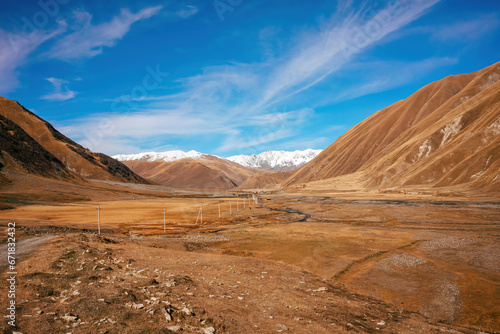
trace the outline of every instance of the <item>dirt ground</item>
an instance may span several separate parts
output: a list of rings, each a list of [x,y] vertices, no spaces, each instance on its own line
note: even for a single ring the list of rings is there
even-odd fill
[[[1,237],[6,240],[7,222],[16,221],[18,242],[34,236],[58,235],[38,248],[32,256],[22,259],[18,265],[18,331],[25,333],[168,333],[182,330],[189,333],[265,333],[278,332],[309,333],[376,332],[399,333],[464,332],[473,333],[500,331],[500,202],[494,198],[454,198],[430,196],[353,194],[315,196],[310,194],[260,195],[257,205],[244,198],[194,196],[163,198],[132,198],[128,200],[21,206],[14,209],[0,211]],[[102,237],[97,236],[97,205],[99,205]],[[7,288],[2,286],[1,296],[2,306],[6,303]],[[203,203],[203,223],[198,215]],[[11,332],[4,322],[2,326],[7,334]]]

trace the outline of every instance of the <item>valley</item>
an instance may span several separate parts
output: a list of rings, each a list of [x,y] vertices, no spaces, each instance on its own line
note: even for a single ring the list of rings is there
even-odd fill
[[[1,226],[15,220],[19,239],[49,235],[56,236],[39,249],[51,256],[44,258],[28,257],[22,264],[23,314],[32,314],[19,320],[19,328],[32,328],[34,321],[61,330],[70,325],[75,333],[92,332],[91,327],[97,324],[100,332],[126,333],[146,327],[152,334],[171,326],[180,326],[184,332],[197,333],[205,327],[213,327],[218,332],[269,333],[286,328],[293,332],[306,329],[315,333],[348,332],[372,332],[425,333],[444,330],[465,333],[500,330],[497,301],[500,281],[498,264],[500,230],[499,226],[500,202],[494,198],[374,194],[359,192],[339,192],[318,196],[307,194],[260,194],[256,203],[249,201],[250,193],[176,194],[164,198],[140,197],[134,199],[35,205],[0,212]],[[81,294],[85,295],[103,305],[97,315],[82,307]],[[54,291],[48,296],[32,290],[34,282],[46,282]],[[172,309],[172,321],[165,321],[161,305]],[[100,205],[101,236],[97,236],[97,205]],[[66,321],[63,316],[69,311],[80,320]],[[59,277],[57,285],[44,280],[44,276]],[[195,221],[203,202],[203,223]],[[92,298],[88,291],[95,283],[99,289]],[[187,316],[181,312],[185,306],[195,314]],[[126,304],[131,304],[144,304],[144,308],[134,309]],[[100,271],[95,266],[104,265],[111,268]],[[76,271],[79,262],[85,268],[80,272]],[[73,254],[71,258],[64,257],[69,251]],[[37,315],[35,306],[44,312]],[[167,214],[163,224],[163,208]],[[217,217],[220,202],[221,218]],[[122,294],[129,290],[129,297]]]

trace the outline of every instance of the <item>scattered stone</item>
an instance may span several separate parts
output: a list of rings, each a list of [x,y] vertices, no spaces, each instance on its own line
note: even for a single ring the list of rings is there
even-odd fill
[[[166,307],[162,307],[161,310],[162,312],[165,317],[166,322],[169,322],[173,320],[172,316],[171,315],[171,310],[169,309],[164,308]]]
[[[133,309],[142,309],[144,308],[144,304],[137,304],[133,303],[132,306]]]
[[[205,327],[204,329],[203,327],[204,334],[214,334],[215,332],[215,328],[213,327]]]
[[[64,315],[60,318],[68,322],[74,322],[78,320],[80,318],[76,315],[74,315],[70,313],[68,313]]]
[[[380,321],[376,323],[378,324],[376,325],[380,326],[384,326],[386,323],[384,321]]]
[[[193,312],[186,307],[185,307],[180,311],[189,316],[194,315]]]
[[[167,329],[173,332],[176,332],[180,330],[181,328],[181,326],[167,326]]]
[[[279,325],[279,326],[281,330],[285,330],[286,331],[290,329],[286,326],[282,324]]]

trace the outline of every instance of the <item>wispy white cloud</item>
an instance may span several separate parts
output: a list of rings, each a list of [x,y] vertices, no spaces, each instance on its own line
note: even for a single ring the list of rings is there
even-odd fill
[[[162,8],[162,6],[151,7],[145,8],[136,13],[132,13],[127,9],[122,9],[119,15],[114,17],[111,21],[95,25],[92,24],[92,14],[80,9],[73,12],[75,20],[74,31],[58,40],[48,53],[49,57],[56,58],[68,61],[77,59],[90,58],[102,53],[104,47],[112,47],[128,33],[131,27],[135,22],[149,18],[157,14]]]
[[[268,144],[273,143],[286,138],[295,136],[297,129],[301,128],[310,118],[314,117],[314,111],[310,107],[297,110],[285,112],[252,115],[244,118],[244,126],[253,128],[254,129],[243,134],[238,132],[228,136],[217,151],[224,152],[236,149],[245,149],[253,147],[257,147]],[[243,124],[237,124],[236,127],[241,127]]]
[[[378,10],[373,15],[373,10],[352,12],[348,3],[317,31],[306,33],[291,51],[287,59],[280,59],[267,84],[261,100],[259,106],[266,106],[280,101],[303,91],[317,84],[339,69],[354,57],[374,45],[390,33],[399,29],[417,19],[440,0],[403,0],[390,4],[386,7]]]
[[[310,118],[314,116],[314,110],[310,108],[303,108],[298,110],[285,112],[275,112],[264,114],[253,115],[247,118],[246,124],[254,126],[263,127],[283,127],[286,125],[290,125],[290,123],[301,124],[305,121]]]
[[[438,27],[428,27],[430,34],[435,38],[441,41],[448,41],[452,40],[469,41],[478,39],[487,33],[496,30],[500,25],[500,20],[496,14],[488,14],[476,19],[472,19],[467,21],[461,21],[451,24]]]
[[[421,78],[435,70],[443,67],[457,64],[460,59],[453,57],[435,57],[412,62],[386,61],[378,61],[358,63],[353,66],[347,67],[343,72],[349,72],[349,76],[355,76],[360,81],[350,84],[345,84],[344,87],[339,88],[334,96],[323,97],[319,103],[323,104],[339,102],[389,90]]]
[[[449,23],[430,25],[417,26],[400,30],[393,34],[388,39],[388,41],[404,38],[416,34],[424,34],[430,36],[436,42],[443,43],[458,42],[471,44],[469,43],[472,41],[478,40],[488,33],[497,31],[500,24],[500,19],[499,15],[495,13],[472,17]]]
[[[175,14],[176,15],[183,18],[187,18],[195,14],[199,11],[199,8],[195,6],[191,5],[185,5],[187,6],[183,8],[176,11]]]
[[[262,62],[249,64],[235,63],[204,68],[201,74],[177,80],[177,94],[141,97],[137,107],[131,108],[124,118],[113,115],[115,131],[106,133],[106,141],[122,141],[126,138],[137,141],[141,136],[162,135],[192,135],[207,133],[222,134],[227,136],[217,151],[221,152],[269,143],[291,138],[299,132],[305,120],[314,115],[313,109],[300,109],[294,112],[278,111],[285,105],[294,105],[301,92],[321,83],[328,77],[356,61],[356,57],[381,42],[383,38],[417,19],[440,0],[402,0],[376,10],[363,5],[358,13],[350,10],[349,2],[317,29],[306,31],[296,37],[288,51],[280,50],[279,56],[272,55]],[[396,81],[386,80],[375,82],[369,78],[365,78],[364,87],[357,95],[368,94],[379,88],[398,85]],[[100,118],[82,120],[77,130],[84,134],[85,129],[96,128]],[[268,126],[277,114],[285,118],[286,128]],[[271,30],[264,38],[271,39],[274,34]],[[331,95],[339,94],[342,99],[342,88]],[[419,72],[425,64],[412,69]]]
[[[323,149],[332,143],[332,136],[328,137],[322,136],[323,137],[306,138],[302,137],[297,139],[292,139],[280,144],[280,148],[284,150],[303,150],[311,148],[314,149]]]
[[[38,49],[40,45],[50,40],[55,40],[55,43],[48,53],[51,58],[57,58],[65,60],[69,60],[93,57],[102,52],[102,48],[114,46],[130,29],[132,24],[140,20],[149,18],[161,11],[162,5],[143,9],[136,13],[132,13],[127,9],[122,9],[119,15],[108,22],[96,25],[91,24],[92,14],[80,9],[74,10],[72,18],[69,23],[64,20],[55,19],[56,27],[44,29],[38,28],[29,33],[22,31],[7,31],[0,28],[0,78],[0,93],[4,94],[12,91],[19,86],[18,75],[19,68],[28,61],[28,56]],[[51,96],[46,96],[47,99],[66,99],[72,97],[70,91],[62,91]],[[66,34],[69,29],[71,33]]]
[[[230,137],[226,139],[221,147],[219,147],[218,151],[225,152],[230,151],[236,149],[241,150],[258,147],[262,145],[274,142],[282,139],[287,138],[293,135],[293,131],[290,129],[281,129],[276,131],[270,132],[264,132],[260,134],[248,136],[240,136]]]
[[[39,29],[29,34],[26,34],[20,31],[14,32],[8,32],[0,28],[0,93],[4,94],[12,91],[19,86],[18,77],[18,68],[25,64],[29,55],[43,43],[63,33],[66,29],[65,23],[59,20],[57,28],[50,30],[43,30]]]
[[[323,132],[327,133],[330,132],[342,130],[345,130],[346,128],[346,126],[344,125],[331,125],[324,129]]]
[[[63,101],[71,99],[75,97],[76,96],[76,92],[70,90],[67,86],[68,82],[64,80],[56,78],[46,78],[46,80],[50,82],[54,87],[54,91],[53,93],[42,96],[41,99],[43,99],[53,101]]]

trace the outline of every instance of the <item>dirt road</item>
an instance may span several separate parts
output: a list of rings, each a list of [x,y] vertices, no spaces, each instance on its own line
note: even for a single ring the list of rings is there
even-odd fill
[[[23,256],[28,254],[37,247],[55,237],[56,236],[40,236],[38,237],[32,237],[28,239],[21,240],[17,239],[15,255],[16,259],[18,259]],[[8,244],[0,244],[0,272],[7,266],[7,250]]]

